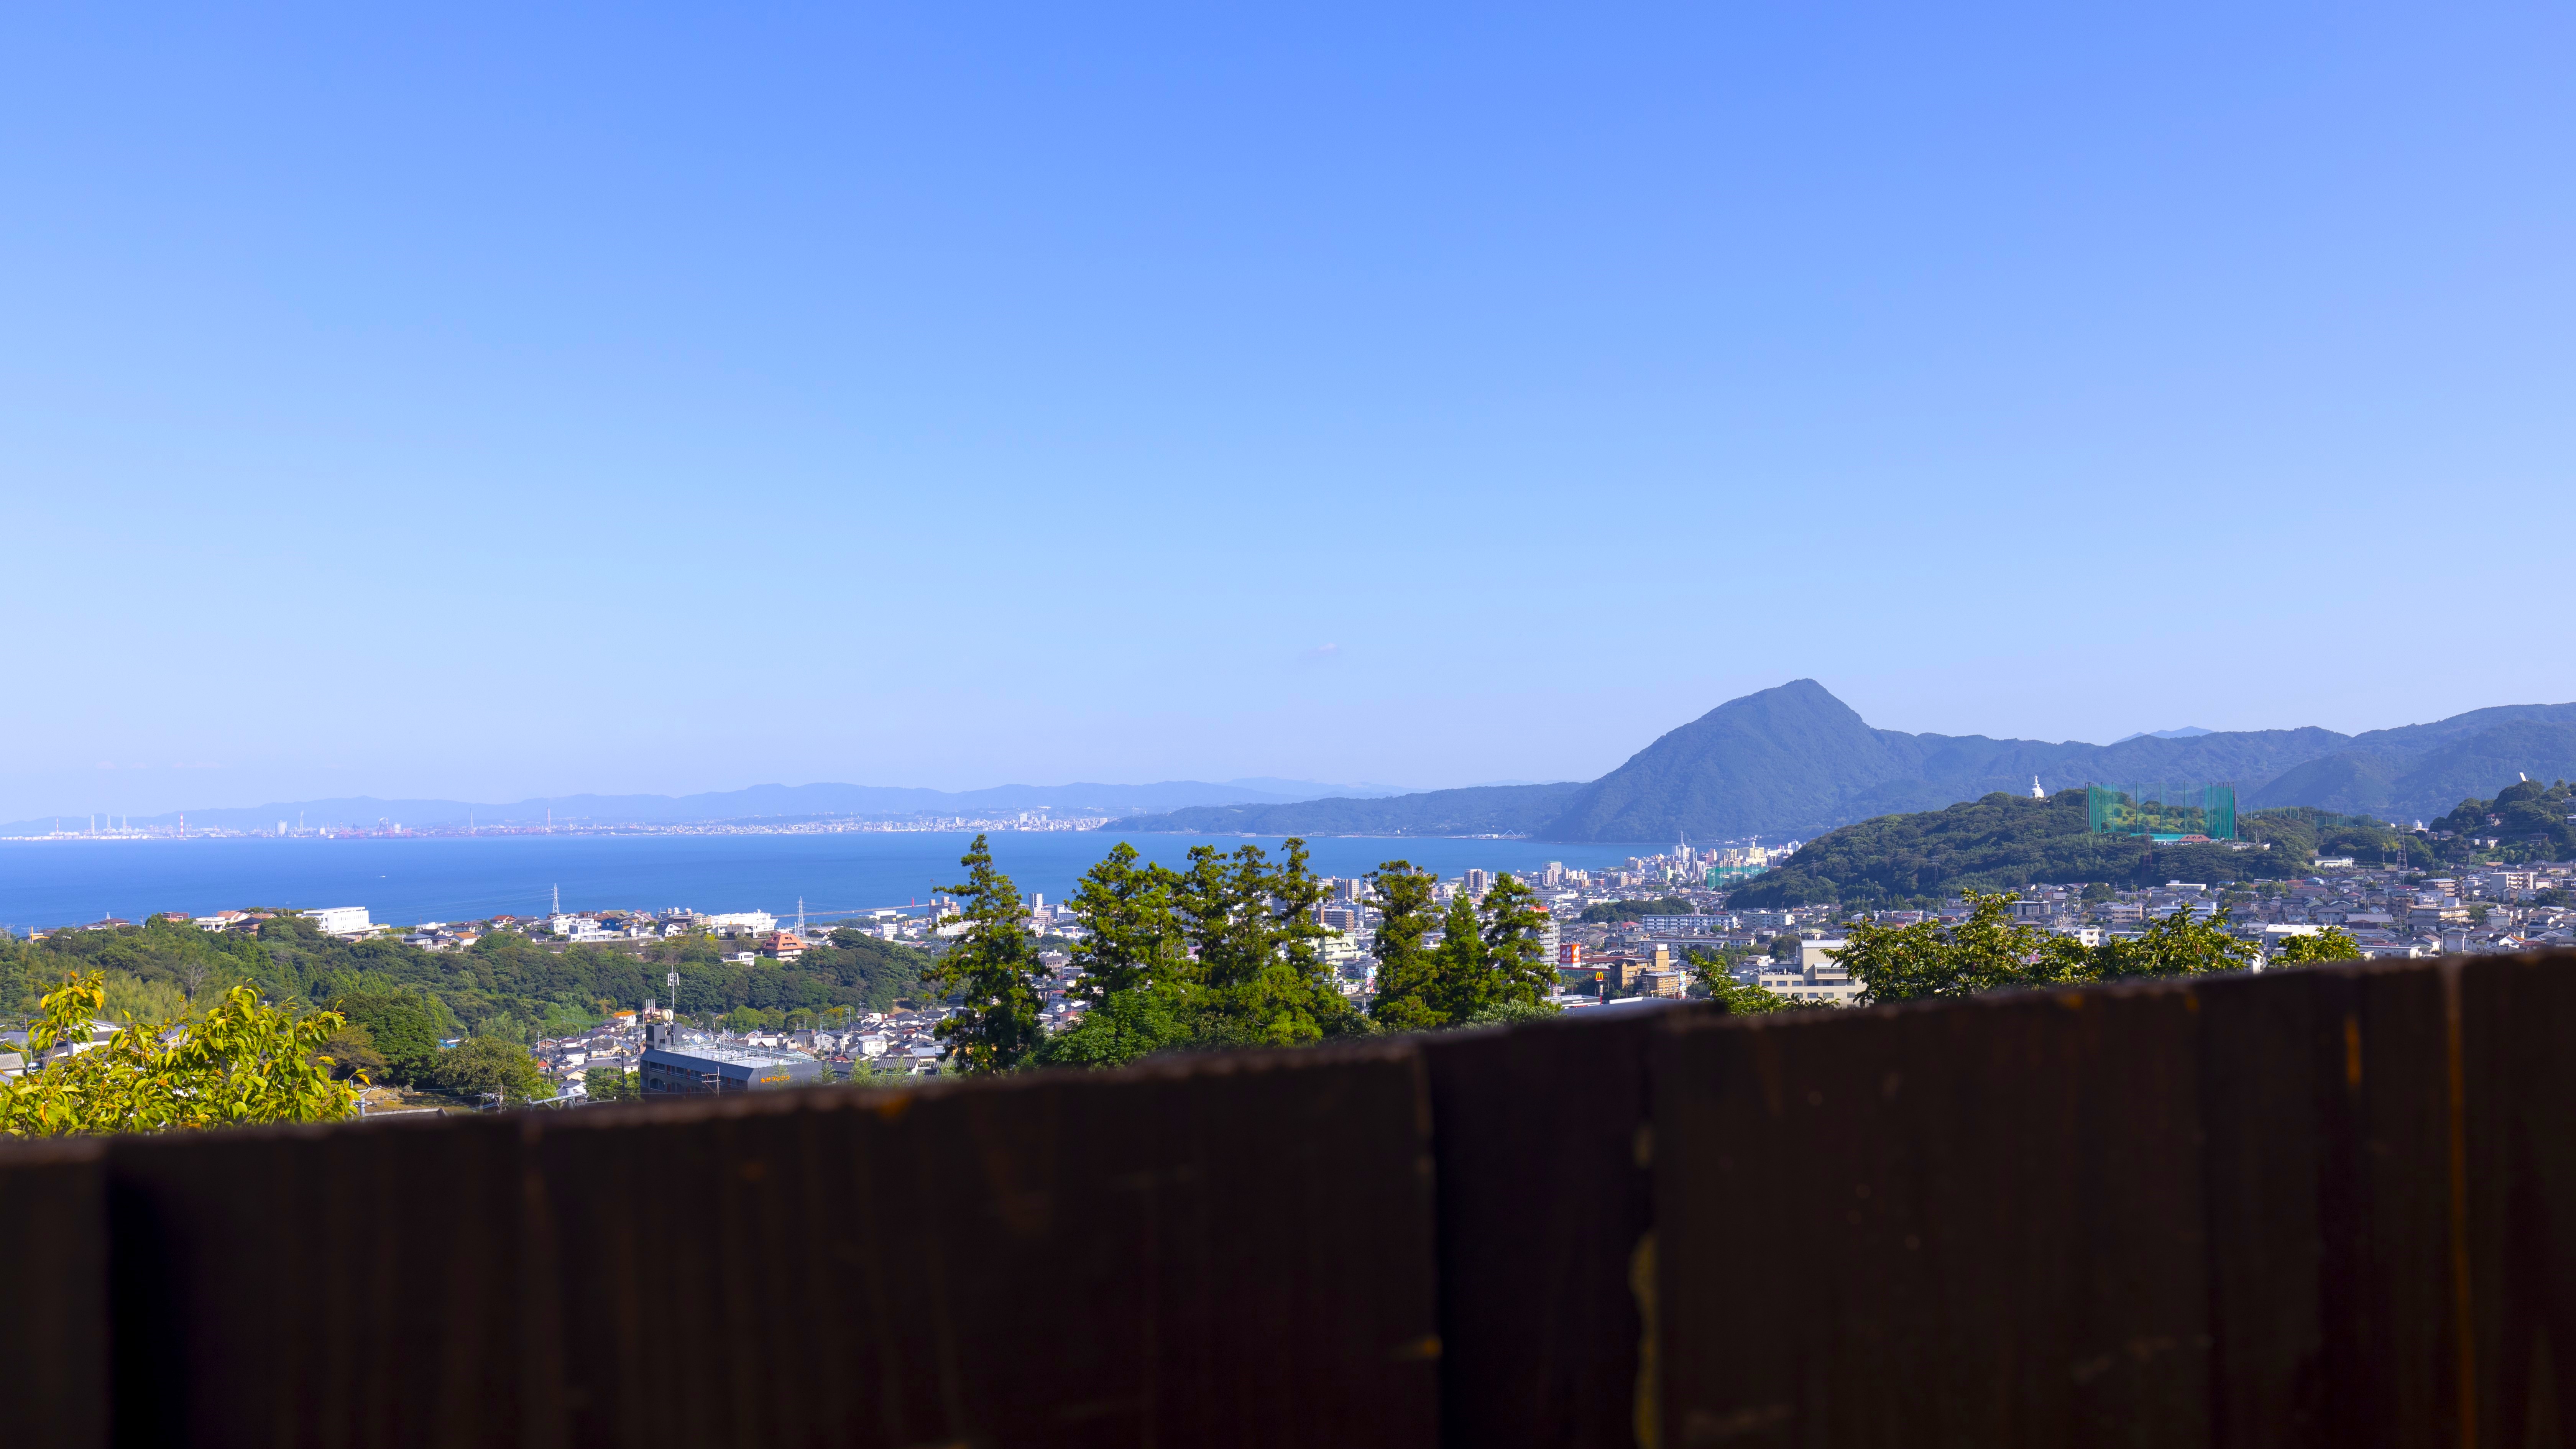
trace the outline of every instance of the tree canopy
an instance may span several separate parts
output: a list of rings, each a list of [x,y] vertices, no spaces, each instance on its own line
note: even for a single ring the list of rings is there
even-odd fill
[[[1022,1063],[1045,1036],[1039,1022],[1043,971],[1035,942],[1023,920],[1022,899],[1011,879],[997,872],[985,835],[978,834],[960,862],[968,871],[967,881],[941,888],[958,900],[964,931],[951,949],[940,956],[928,976],[933,987],[956,998],[960,1010],[939,1023],[934,1032],[946,1044],[945,1057],[970,1073],[1004,1072]]]
[[[1148,862],[1124,842],[1086,873],[1067,903],[1085,931],[1073,961],[1080,974],[1069,993],[1089,1007],[1080,1023],[1048,1039],[1036,1059],[1050,1065],[1115,1066],[1161,1052],[1234,1046],[1300,1045],[1367,1029],[1337,988],[1319,950],[1327,931],[1315,919],[1326,888],[1312,872],[1304,840],[1291,838],[1275,864],[1261,847],[1246,845],[1228,854],[1206,844],[1192,848],[1182,871]]]
[[[2513,855],[2535,858],[2563,858],[2576,851],[2576,825],[2568,817],[2576,811],[2576,792],[2564,779],[2548,785],[2525,779],[2503,787],[2492,799],[2465,799],[2437,821],[2431,822],[2431,828],[2465,839],[2489,838],[2498,840]]]
[[[1370,1016],[1389,1030],[1428,1030],[1470,1024],[1499,1006],[1547,1009],[1556,980],[1554,963],[1543,961],[1536,932],[1545,923],[1532,892],[1508,872],[1499,876],[1480,903],[1461,891],[1438,916],[1440,939],[1425,945],[1435,913],[1432,907],[1436,878],[1400,860],[1385,863],[1371,877],[1383,919],[1377,937],[1378,980]]]
[[[1970,995],[1989,991],[2078,985],[2114,980],[2240,971],[2254,967],[2258,948],[2228,932],[2230,912],[2225,906],[2205,916],[2184,909],[2153,919],[2135,936],[2109,938],[2094,947],[2011,919],[2012,896],[1966,891],[1970,914],[1956,923],[1932,919],[1898,927],[1855,921],[1834,958],[1863,988],[1861,1002],[1875,1004]],[[2278,958],[2284,965],[2346,959],[2360,955],[2350,936],[2335,929],[2315,936],[2292,937]]]
[[[0,1131],[23,1137],[204,1128],[338,1120],[354,1110],[358,1086],[335,1077],[323,1047],[345,1022],[333,1012],[297,1013],[264,1004],[252,985],[232,985],[200,1015],[182,1022],[127,1024],[104,1043],[34,1062],[57,1045],[89,1043],[93,1019],[104,1003],[103,972],[88,972],[64,982],[43,998],[27,1042],[28,1070],[0,1084]]]
[[[1586,907],[1579,918],[1583,923],[1592,924],[1632,921],[1648,916],[1674,916],[1695,914],[1698,910],[1694,903],[1679,895],[1646,900],[1625,900],[1597,903]]]
[[[0,936],[0,1011],[27,1013],[54,981],[88,971],[101,972],[107,1010],[153,1018],[243,982],[280,1005],[333,1006],[367,1027],[393,1081],[418,1081],[437,1040],[466,1034],[524,1041],[587,1029],[615,1009],[666,996],[665,972],[683,976],[677,1005],[684,1014],[705,1019],[747,1006],[765,1013],[889,1010],[901,1000],[919,1001],[928,953],[844,927],[794,961],[734,959],[740,948],[705,934],[627,946],[581,945],[553,948],[510,930],[495,930],[464,951],[429,951],[383,937],[344,942],[299,916],[281,911],[251,933],[203,931],[187,921],[154,916],[135,927],[54,931],[38,942]]]

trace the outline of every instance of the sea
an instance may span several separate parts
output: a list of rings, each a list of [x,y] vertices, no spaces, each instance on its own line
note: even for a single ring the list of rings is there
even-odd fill
[[[904,831],[769,835],[521,835],[470,837],[0,840],[0,922],[16,933],[173,910],[199,916],[230,908],[364,906],[374,922],[405,925],[544,913],[559,899],[564,910],[689,908],[710,913],[757,910],[824,920],[869,910],[917,906],[964,879],[958,860],[974,838],[971,832]],[[1321,836],[1308,841],[1316,874],[1351,878],[1398,859],[1451,878],[1470,868],[1529,873],[1552,861],[1595,870],[1667,848],[1639,843],[1556,844],[1516,840]],[[1249,842],[1278,855],[1278,838],[1061,831],[990,834],[996,866],[1027,895],[1061,903],[1082,874],[1123,840],[1149,859],[1178,867],[1194,844],[1230,851]]]

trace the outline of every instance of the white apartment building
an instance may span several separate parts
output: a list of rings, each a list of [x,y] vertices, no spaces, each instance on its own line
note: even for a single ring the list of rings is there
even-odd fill
[[[365,934],[373,929],[365,906],[308,909],[301,913],[313,921],[322,931],[336,935]]]

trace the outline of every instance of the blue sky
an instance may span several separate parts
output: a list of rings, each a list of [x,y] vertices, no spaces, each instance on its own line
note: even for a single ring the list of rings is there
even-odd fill
[[[21,6],[0,22],[0,457],[13,686],[0,818],[362,792],[483,798],[829,779],[928,786],[1259,775],[1437,784],[1595,776],[1662,731],[1745,691],[1811,675],[1882,727],[2099,740],[2166,725],[2382,727],[2502,702],[2576,699],[2561,597],[2576,411],[2576,119],[2564,90],[2576,23],[2564,7],[2144,6],[662,8],[440,5],[80,13]]]

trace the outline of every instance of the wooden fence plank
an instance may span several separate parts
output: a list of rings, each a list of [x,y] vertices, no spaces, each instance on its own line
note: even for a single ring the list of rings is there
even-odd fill
[[[101,1172],[102,1146],[92,1140],[19,1145],[0,1150],[0,1284],[8,1293],[6,1312],[0,1312],[0,1412],[6,1413],[12,1441],[54,1449],[94,1449],[108,1442],[108,1247]]]
[[[559,1269],[571,1442],[588,1446],[670,1442],[800,1445],[1431,1445],[1439,1412],[1427,1107],[1418,1052],[1402,1045],[1210,1058],[1107,1074],[1056,1074],[892,1093],[839,1090],[549,1118],[538,1141],[547,1229]]]
[[[1663,1445],[2193,1445],[2205,1439],[2208,1355],[2194,1008],[2186,989],[2153,987],[1991,997],[1950,1004],[1678,1025],[1658,1041],[1655,1094],[1657,1302]]]
[[[2458,983],[2464,1078],[2464,1158],[2471,1285],[2475,1443],[2515,1449],[2576,1443],[2576,1264],[2576,953],[2473,960],[2460,968]]]
[[[108,1210],[114,1236],[115,1440],[126,1446],[380,1446],[413,1449],[550,1443],[553,1333],[524,1250],[523,1116],[118,1138],[107,1149]]]
[[[1633,1007],[1580,1013],[1524,1027],[1422,1038],[1432,1097],[1438,1189],[1444,1443],[1461,1448],[1627,1446],[1633,1442],[1641,1325],[1630,1273],[1652,1219],[1647,1057],[1657,1021],[1704,1009]]]
[[[2425,963],[2286,971],[2208,981],[2196,987],[2204,1008],[2203,1098],[2207,1105],[2213,1339],[2213,1433],[2219,1445],[2435,1445],[2455,1442],[2457,1341],[2452,1331],[2445,1022],[2440,971]]]

